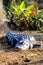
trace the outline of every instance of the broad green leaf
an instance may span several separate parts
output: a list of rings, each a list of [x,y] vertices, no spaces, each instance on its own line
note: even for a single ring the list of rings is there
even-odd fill
[[[21,11],[24,7],[25,9],[25,2],[23,1],[20,5],[20,9]]]
[[[16,12],[18,12],[17,7],[13,6],[12,5],[12,9]]]
[[[25,9],[28,11],[30,11],[34,9],[34,4],[29,6]]]
[[[18,7],[14,6],[12,6],[12,8],[16,14],[17,15],[18,15],[18,11],[19,13],[18,9],[19,11]]]
[[[38,13],[42,12],[40,11],[42,10],[38,10]]]
[[[28,17],[29,16],[29,12],[25,11],[25,13]]]

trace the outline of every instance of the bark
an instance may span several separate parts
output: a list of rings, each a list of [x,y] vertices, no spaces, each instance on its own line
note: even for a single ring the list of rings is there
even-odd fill
[[[0,24],[3,24],[4,22],[5,17],[6,19],[5,11],[3,7],[3,0],[0,0]]]

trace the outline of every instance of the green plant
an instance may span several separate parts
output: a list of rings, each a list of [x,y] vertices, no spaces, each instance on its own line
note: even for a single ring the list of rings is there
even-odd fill
[[[11,7],[13,11],[13,13],[14,11],[17,16],[21,15],[24,9],[25,9],[25,5],[24,0],[20,5],[16,6],[14,6],[12,5]]]
[[[13,5],[9,6],[12,8],[10,8],[12,12],[12,13],[16,15],[15,18],[15,22],[24,30],[41,30],[41,23],[40,18],[41,20],[43,16],[43,12],[42,11],[37,8],[39,8],[38,5],[34,4],[32,4],[28,6],[27,7],[24,1],[22,2],[20,3],[22,4],[17,5]],[[9,12],[9,14],[8,18],[12,16],[11,12]]]

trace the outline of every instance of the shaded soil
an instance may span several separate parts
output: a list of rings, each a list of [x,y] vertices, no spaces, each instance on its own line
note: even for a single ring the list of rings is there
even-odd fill
[[[19,49],[15,49],[8,45],[7,45],[8,42],[5,37],[6,36],[6,32],[9,28],[6,27],[5,25],[2,25],[0,29],[0,65],[43,65],[43,48],[33,48],[33,49],[29,49],[24,51]],[[30,34],[30,35],[43,35],[43,31],[23,31],[18,33],[25,33],[25,34]],[[39,39],[38,38],[36,42],[41,43],[43,44],[43,40],[42,40],[39,38]],[[2,41],[5,41],[3,44]],[[17,32],[18,32],[18,31]],[[43,39],[43,38],[42,39]],[[6,41],[5,40],[6,40]],[[6,42],[7,41],[7,42]]]

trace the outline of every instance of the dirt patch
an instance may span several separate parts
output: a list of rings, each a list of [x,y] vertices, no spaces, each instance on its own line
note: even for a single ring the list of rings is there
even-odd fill
[[[1,38],[4,38],[2,37],[6,36],[6,31],[10,28],[6,27],[6,24],[2,25],[0,28],[0,65],[43,65],[43,48],[37,48],[29,49],[24,51],[19,49],[15,49],[10,46],[7,45],[7,42],[2,43],[1,41],[4,41],[5,39],[6,38],[2,39]],[[19,33],[23,33],[33,35],[37,35],[35,34],[39,35],[43,35],[43,31],[24,31],[20,32],[19,30]],[[42,40],[39,40],[35,42],[42,43],[43,45],[43,41]],[[18,31],[17,30],[17,32],[18,32]]]

